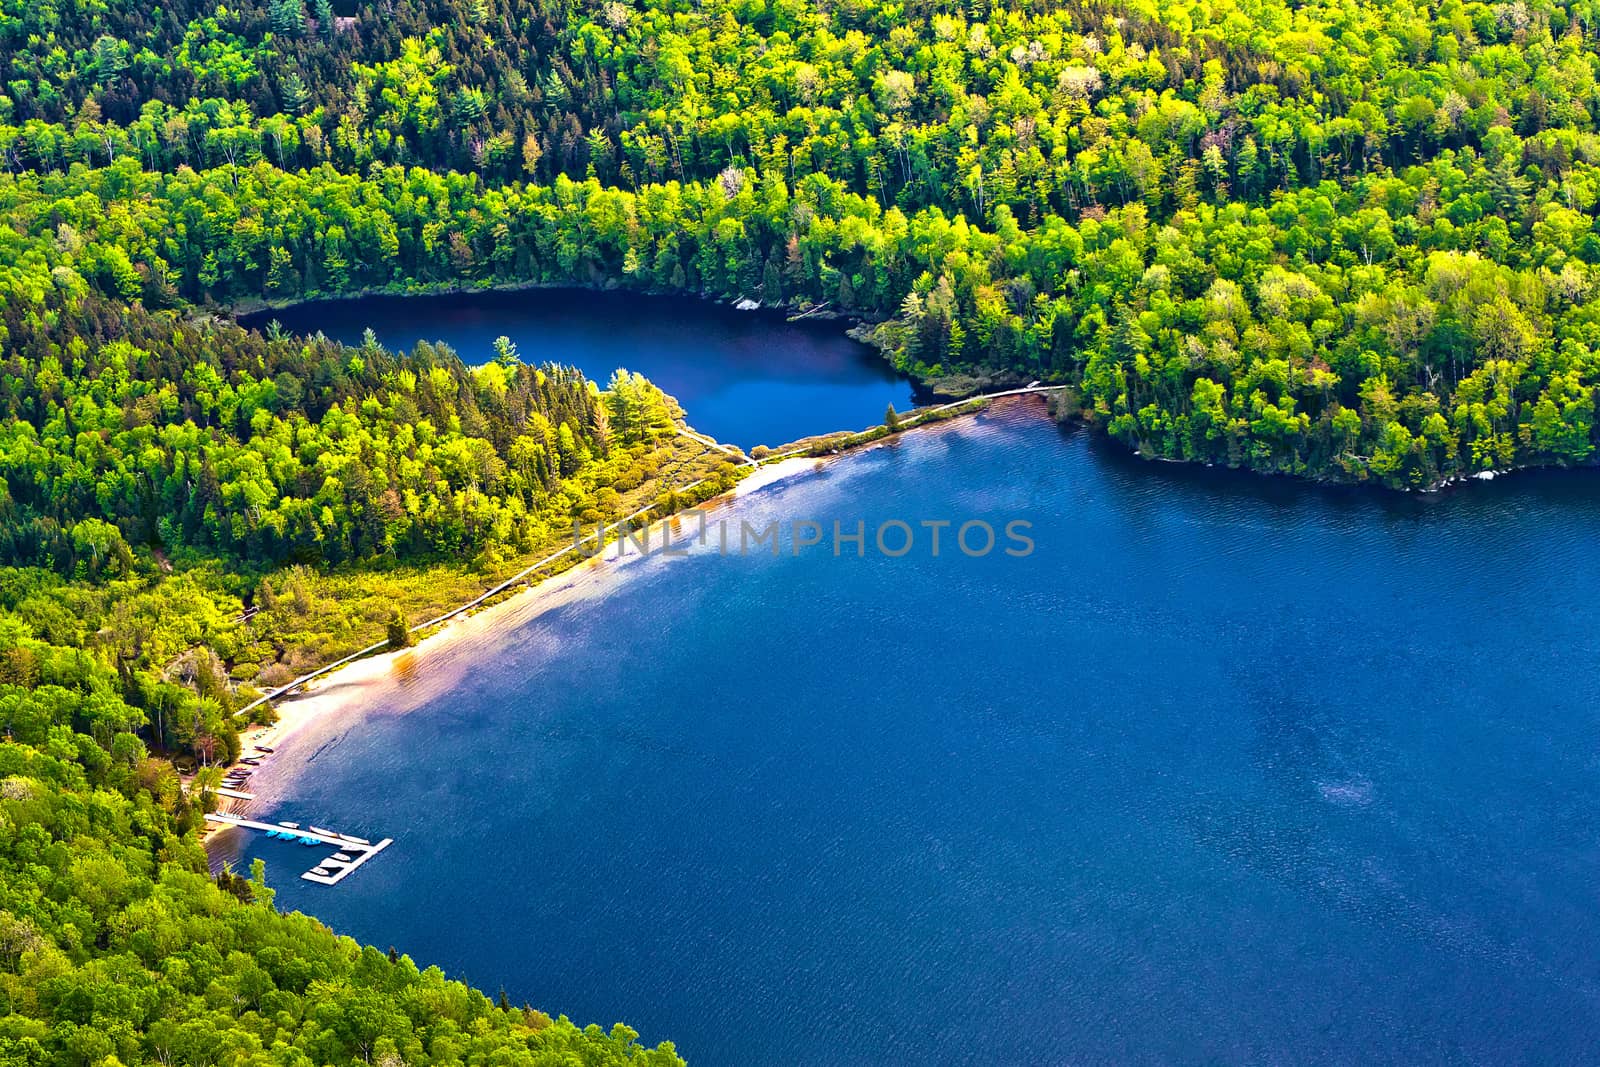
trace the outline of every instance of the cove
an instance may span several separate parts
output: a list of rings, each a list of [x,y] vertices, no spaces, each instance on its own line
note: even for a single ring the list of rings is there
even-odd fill
[[[1583,1061],[1600,1038],[1600,774],[1599,482],[1583,474],[1530,473],[1427,498],[1405,498],[1143,463],[1084,434],[1058,430],[1030,402],[907,436],[744,496],[726,509],[738,521],[1026,518],[1037,547],[1031,556],[765,554],[664,556],[574,571],[561,588],[516,600],[399,659],[379,681],[350,691],[350,710],[306,725],[255,779],[273,815],[395,838],[395,846],[333,890],[299,881],[305,850],[255,837],[225,840],[240,862],[263,855],[281,907],[308,910],[339,931],[584,1023],[626,1020],[652,1042],[670,1037],[694,1065],[895,1063]]]
[[[788,321],[782,313],[769,310],[745,312],[700,300],[564,288],[401,296],[387,295],[308,303],[241,316],[244,325],[262,329],[275,319],[286,329],[358,345],[368,327],[388,349],[408,349],[420,341],[448,343],[469,365],[489,361],[496,337],[509,336],[527,363],[554,362],[574,366],[602,386],[619,366],[643,374],[681,402],[696,429],[721,441],[746,448],[781,445],[804,437],[846,429],[862,429],[882,421],[890,403],[903,412],[914,406],[912,386],[869,347],[846,336],[840,323],[817,320]]]

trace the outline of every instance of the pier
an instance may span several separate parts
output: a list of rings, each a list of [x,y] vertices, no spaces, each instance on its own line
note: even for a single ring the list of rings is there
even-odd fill
[[[301,875],[303,879],[325,885],[335,885],[372,857],[393,843],[392,838],[384,838],[374,843],[365,839],[320,828],[294,828],[249,819],[232,814],[219,812],[205,815],[205,820],[216,824],[260,831],[275,835],[291,834],[298,840],[310,839],[322,844],[335,846],[339,852],[351,856],[347,861],[329,858],[318,863]]]

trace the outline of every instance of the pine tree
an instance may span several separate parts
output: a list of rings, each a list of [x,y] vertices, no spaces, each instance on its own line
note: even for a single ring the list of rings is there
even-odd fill
[[[312,0],[312,10],[317,22],[318,33],[324,41],[332,42],[336,32],[336,18],[332,7],[331,0]]]
[[[508,368],[514,368],[523,364],[516,344],[509,337],[502,335],[497,337],[493,343],[495,363]]]
[[[269,22],[274,32],[285,37],[297,38],[303,33],[305,16],[302,0],[272,0],[269,9]]]

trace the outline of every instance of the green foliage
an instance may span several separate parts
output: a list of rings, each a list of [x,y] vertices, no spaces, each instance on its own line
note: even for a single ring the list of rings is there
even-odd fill
[[[208,879],[192,834],[202,811],[158,753],[207,768],[236,755],[239,682],[278,683],[465,597],[571,529],[736,477],[672,435],[676,407],[643,379],[620,371],[602,393],[567,369],[526,366],[508,341],[478,369],[431,345],[404,353],[242,330],[199,309],[356,292],[535,283],[627,286],[856,312],[898,367],[945,388],[1036,378],[1058,384],[1057,417],[1083,417],[1145,454],[1409,488],[1521,464],[1592,464],[1600,437],[1600,174],[1593,11],[1566,3],[1221,0],[1203,5],[949,5],[726,0],[395,0],[339,14],[330,0],[247,0],[237,5],[40,2],[0,4],[0,425],[0,580],[0,988],[0,1057],[33,1063],[676,1063],[673,1052],[515,1009],[273,911],[261,877]],[[817,451],[885,435],[899,419],[891,409],[882,428],[814,442]]]
[[[388,643],[391,648],[398,649],[410,647],[415,644],[415,638],[410,629],[410,624],[404,613],[396,608],[392,613],[387,623],[386,630]]]
[[[424,344],[395,356],[370,343],[356,351],[320,339],[275,341],[224,323],[198,329],[135,309],[117,313],[93,297],[60,315],[55,297],[40,307],[10,305],[3,321],[11,343],[0,363],[0,474],[7,492],[0,504],[0,562],[44,566],[91,579],[128,572],[132,545],[217,554],[259,565],[357,561],[478,551],[487,545],[522,552],[571,523],[565,488],[578,472],[618,448],[653,440],[670,421],[664,396],[640,377],[621,377],[620,393],[601,401],[570,368],[527,366],[510,349],[491,365],[469,371],[451,351]],[[69,373],[58,353],[71,353]]]
[[[360,8],[348,23],[295,0],[256,0],[215,12],[186,0],[155,19],[137,4],[109,3],[92,19],[61,19],[53,3],[12,8],[0,46],[10,112],[0,111],[0,143],[15,166],[58,177],[0,183],[0,201],[22,231],[6,235],[5,289],[27,299],[92,290],[153,305],[464,283],[618,281],[633,286],[826,305],[883,320],[875,338],[905,370],[934,381],[1042,378],[1076,385],[1083,415],[1145,453],[1399,486],[1427,485],[1486,467],[1594,460],[1598,147],[1590,104],[1600,66],[1583,11],[1555,3],[1398,5],[1233,0],[1201,7],[1028,5],[969,12],[887,6],[670,2],[512,5],[506,0],[424,0]]]
[[[496,1007],[487,997],[405,957],[360,947],[306,916],[277,914],[259,860],[249,880],[226,871],[214,879],[191,831],[200,814],[167,763],[147,758],[135,732],[142,717],[116,697],[117,677],[88,654],[34,637],[20,614],[0,610],[0,714],[7,715],[8,739],[0,743],[0,991],[5,995],[0,1047],[8,1061],[38,1063],[366,1064],[370,1063],[681,1065],[670,1044],[645,1050],[626,1027],[582,1029],[527,1008]],[[32,687],[15,682],[19,661],[30,657],[40,683]]]

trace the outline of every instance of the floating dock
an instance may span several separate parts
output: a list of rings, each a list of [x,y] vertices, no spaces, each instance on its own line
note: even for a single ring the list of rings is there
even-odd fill
[[[329,858],[311,870],[302,873],[301,878],[326,885],[335,885],[362,864],[392,843],[392,839],[385,838],[355,855],[353,859],[346,862]],[[323,874],[318,871],[327,871],[331,873]]]
[[[338,851],[353,856],[348,861],[329,858],[322,861],[301,875],[303,879],[326,885],[334,885],[392,843],[392,839],[385,838],[372,845],[363,839],[319,828],[291,829],[283,826],[249,819],[226,813],[212,813],[205,816],[207,821],[223,825],[255,830],[277,837],[287,834],[304,843],[317,843],[337,846]]]

